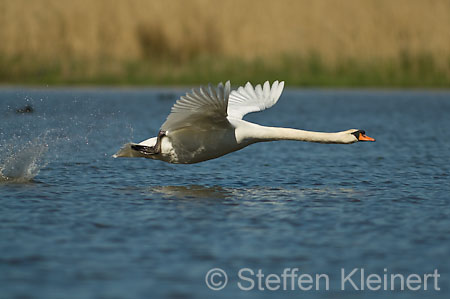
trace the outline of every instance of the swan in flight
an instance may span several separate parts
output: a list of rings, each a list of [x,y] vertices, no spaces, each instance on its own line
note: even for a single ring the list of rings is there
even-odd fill
[[[138,144],[132,143],[125,144],[113,157],[141,157],[155,159],[178,164],[192,164],[216,158],[241,149],[253,143],[268,141],[285,140],[293,140],[310,142],[325,143],[350,144],[360,141],[376,141],[373,138],[366,136],[364,130],[353,129],[332,133],[306,131],[288,128],[270,127],[263,126],[242,120],[247,113],[262,111],[273,106],[278,101],[285,83],[276,81],[271,85],[267,80],[262,87],[259,83],[255,88],[249,82],[244,86],[230,92],[230,81],[224,84],[220,83],[216,88],[211,86],[195,89],[183,96],[174,104],[168,117],[161,127],[158,136],[145,140]]]

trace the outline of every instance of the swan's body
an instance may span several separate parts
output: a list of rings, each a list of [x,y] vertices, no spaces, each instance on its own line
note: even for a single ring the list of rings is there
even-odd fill
[[[113,157],[142,157],[161,160],[171,163],[184,164],[196,163],[216,158],[241,149],[251,144],[264,141],[291,140],[324,143],[337,143],[348,144],[363,140],[374,141],[374,139],[366,136],[364,131],[355,129],[334,133],[313,132],[287,128],[267,127],[248,122],[242,119],[245,114],[264,110],[274,105],[280,96],[284,86],[284,82],[275,81],[272,86],[267,81],[262,88],[260,84],[254,88],[250,83],[230,93],[230,83],[219,84],[217,88],[201,88],[188,93],[175,103],[170,114],[162,127],[159,135],[137,144],[129,143],[124,145]]]

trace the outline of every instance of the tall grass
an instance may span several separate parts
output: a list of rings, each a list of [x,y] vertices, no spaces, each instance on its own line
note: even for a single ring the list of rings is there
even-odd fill
[[[239,82],[272,78],[285,79],[292,84],[307,85],[450,86],[450,1],[444,0],[256,0],[239,1],[233,0],[214,1],[210,0],[171,1],[149,0],[76,0],[0,0],[0,83],[29,83],[176,84],[202,83],[230,79]]]

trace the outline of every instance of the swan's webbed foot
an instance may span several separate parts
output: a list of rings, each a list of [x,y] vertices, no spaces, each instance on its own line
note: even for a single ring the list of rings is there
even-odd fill
[[[160,131],[158,134],[156,144],[153,146],[146,146],[137,144],[131,145],[131,148],[136,151],[138,151],[143,154],[148,155],[152,155],[159,154],[161,151],[161,140],[165,135],[166,132],[164,131]]]

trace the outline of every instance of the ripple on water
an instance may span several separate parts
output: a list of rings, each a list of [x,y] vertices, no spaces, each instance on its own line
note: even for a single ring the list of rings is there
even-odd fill
[[[173,165],[145,159],[115,159],[109,158],[124,142],[144,140],[157,132],[173,102],[156,100],[154,90],[34,90],[22,89],[0,92],[0,253],[0,276],[3,297],[81,298],[96,297],[110,298],[190,296],[195,298],[280,296],[271,292],[241,292],[235,286],[237,270],[246,267],[280,274],[283,268],[298,267],[306,273],[328,273],[333,283],[340,268],[362,267],[382,274],[384,267],[406,274],[419,273],[438,268],[444,279],[449,272],[449,167],[450,139],[441,137],[444,129],[450,127],[448,92],[437,94],[433,92],[407,92],[287,90],[275,107],[267,111],[248,115],[248,120],[264,125],[294,127],[320,131],[339,130],[354,127],[365,129],[378,142],[347,145],[329,145],[292,142],[262,143],[214,160],[194,165]],[[230,286],[214,294],[204,286],[205,272],[214,267],[222,268],[229,273]],[[20,107],[23,93],[45,99],[33,104],[34,112],[25,115],[5,112],[5,105]],[[406,292],[404,298],[449,297],[443,284],[441,293]],[[329,291],[328,295],[334,298],[349,298],[355,294]],[[323,298],[323,293],[308,292],[307,298]],[[379,297],[381,293],[364,292],[357,296]],[[286,296],[299,296],[299,292],[286,292]],[[392,128],[401,128],[401,134],[395,134]],[[384,292],[382,296],[391,297],[392,293]]]

